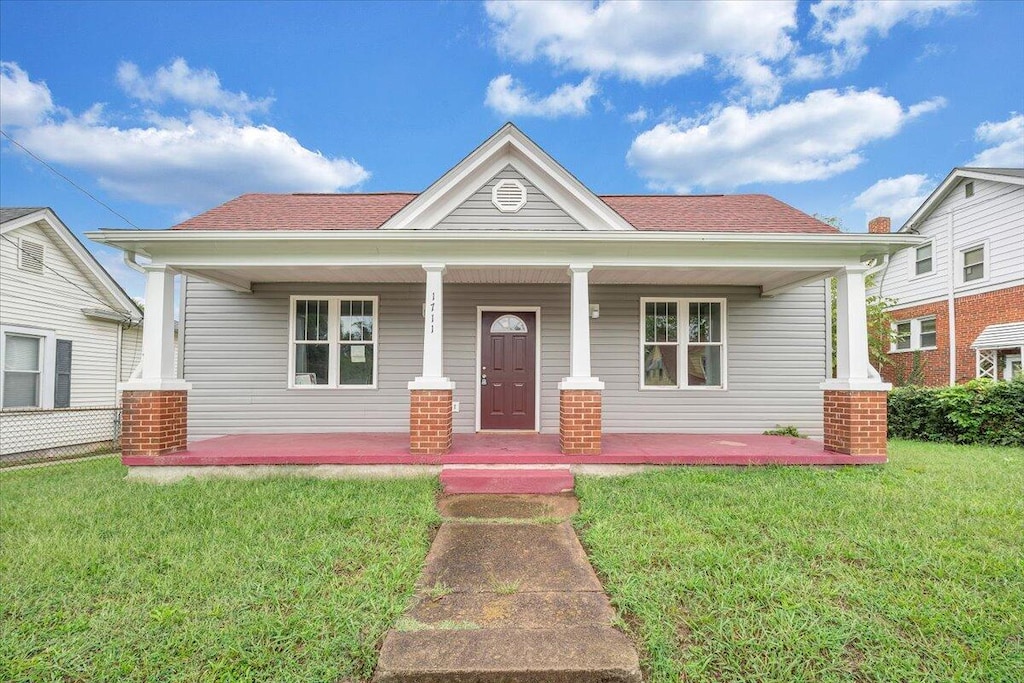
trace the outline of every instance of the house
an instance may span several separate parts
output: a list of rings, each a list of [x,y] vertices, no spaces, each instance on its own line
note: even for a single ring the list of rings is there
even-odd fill
[[[118,383],[127,380],[140,359],[142,311],[51,209],[44,207],[0,208],[0,417],[0,456],[74,445],[85,439],[96,443],[112,441],[117,433]]]
[[[757,435],[778,425],[791,425],[825,443],[826,453],[885,459],[886,386],[868,364],[864,278],[867,261],[924,241],[915,235],[845,234],[767,195],[650,196],[596,195],[512,124],[507,124],[421,193],[244,195],[167,230],[101,230],[88,237],[148,259],[142,376],[124,385],[126,464],[383,462],[371,456],[388,444],[403,443],[393,462],[438,462],[473,442],[471,434],[497,434],[493,454],[531,444],[579,460],[635,448],[662,435],[704,435],[719,448],[744,447],[745,441],[725,434]],[[839,278],[837,377],[830,378],[825,277]],[[172,373],[172,293],[175,272],[186,279],[181,307],[182,379]]]
[[[915,381],[932,386],[950,385],[979,377],[1006,379],[1020,373],[1024,343],[1024,169],[955,167],[899,230],[899,234],[917,234],[927,240],[922,244],[894,255],[876,273],[873,293],[897,301],[891,309],[896,334],[889,354],[890,362],[882,371],[888,381],[900,383]],[[870,232],[888,233],[891,225],[886,217],[870,222]]]

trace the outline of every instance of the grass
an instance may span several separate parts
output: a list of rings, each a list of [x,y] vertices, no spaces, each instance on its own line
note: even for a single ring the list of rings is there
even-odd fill
[[[582,508],[575,522],[627,630],[637,640],[649,682],[687,681],[1024,681],[1024,450],[893,442],[887,466],[850,468],[682,468],[619,479],[579,478],[576,485]]]
[[[430,528],[438,519],[434,508],[435,480],[329,481],[284,478],[256,481],[188,481],[166,487],[123,481],[125,470],[117,461],[99,460],[0,474],[0,681],[360,681],[371,676],[382,636],[408,604],[430,542]]]

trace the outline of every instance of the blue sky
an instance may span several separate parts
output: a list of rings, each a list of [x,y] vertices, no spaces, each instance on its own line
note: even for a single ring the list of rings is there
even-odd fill
[[[863,230],[868,217],[886,213],[900,222],[956,164],[1024,166],[1024,2],[890,2],[602,4],[508,3],[57,3],[4,1],[0,6],[0,123],[6,133],[142,228],[162,228],[243,192],[422,190],[508,119],[512,120],[597,193],[767,192],[807,212],[840,216],[848,230]],[[76,233],[126,224],[4,140],[0,141],[0,204],[51,206]],[[140,284],[112,252],[90,246],[136,295]]]

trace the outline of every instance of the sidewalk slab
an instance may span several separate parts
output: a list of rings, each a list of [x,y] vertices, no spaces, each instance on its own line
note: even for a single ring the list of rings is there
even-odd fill
[[[605,595],[599,592],[525,592],[508,595],[481,592],[477,593],[454,593],[435,599],[424,597],[407,615],[424,626],[442,626],[453,623],[484,628],[513,624],[522,629],[569,627],[582,625],[595,626],[611,626],[614,613]]]

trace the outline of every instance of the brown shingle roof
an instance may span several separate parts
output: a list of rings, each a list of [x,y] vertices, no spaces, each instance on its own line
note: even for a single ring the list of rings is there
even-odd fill
[[[836,229],[768,195],[748,194],[744,195],[608,195],[600,198],[638,230],[655,231],[708,232],[835,233]],[[204,230],[323,230],[376,229],[416,197],[415,193],[363,193],[359,194],[245,194],[177,225],[173,229]]]

